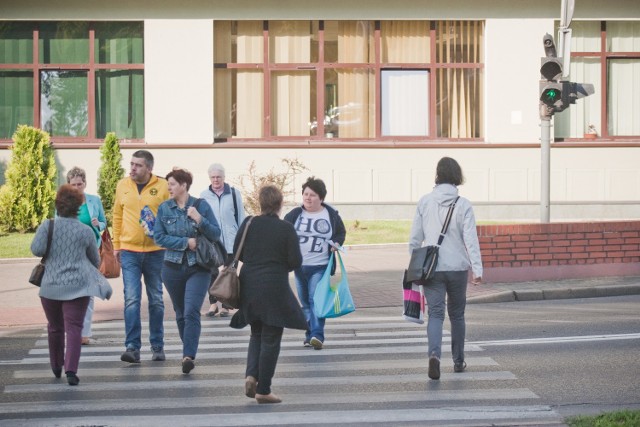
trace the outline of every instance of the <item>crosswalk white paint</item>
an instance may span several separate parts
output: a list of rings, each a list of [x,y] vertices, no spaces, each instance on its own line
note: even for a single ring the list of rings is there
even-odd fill
[[[189,376],[180,372],[181,346],[174,322],[165,322],[166,362],[151,362],[149,349],[141,349],[142,364],[131,365],[118,360],[123,348],[123,322],[109,322],[93,324],[97,345],[84,347],[78,374],[82,381],[78,387],[69,387],[64,379],[56,380],[50,372],[46,335],[36,341],[35,346],[24,359],[12,361],[13,379],[1,389],[4,403],[0,403],[0,426],[68,426],[91,425],[117,426],[146,425],[178,427],[207,425],[228,426],[264,425],[363,424],[393,425],[401,423],[417,423],[421,425],[464,424],[478,425],[507,424],[514,421],[543,424],[559,422],[560,416],[549,406],[540,404],[539,397],[529,389],[523,388],[514,374],[504,370],[484,352],[481,343],[470,343],[465,346],[468,369],[462,373],[453,373],[448,333],[443,342],[442,374],[440,381],[430,381],[427,376],[427,367],[425,326],[405,322],[395,317],[367,317],[353,315],[327,322],[325,348],[321,351],[302,347],[302,331],[285,331],[273,388],[284,400],[280,405],[259,405],[244,396],[243,382],[249,332],[230,329],[226,320],[203,318],[202,337],[195,369]]]

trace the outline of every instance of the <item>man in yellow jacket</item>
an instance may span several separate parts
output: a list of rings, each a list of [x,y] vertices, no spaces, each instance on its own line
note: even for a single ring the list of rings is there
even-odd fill
[[[167,181],[152,174],[154,159],[151,153],[145,150],[139,150],[132,154],[129,177],[123,178],[117,185],[113,210],[113,237],[114,251],[121,263],[124,287],[125,346],[126,350],[121,356],[122,361],[133,363],[140,363],[141,333],[140,309],[142,294],[142,276],[144,279],[148,299],[150,340],[153,361],[165,361],[163,323],[164,309],[161,273],[165,250],[155,245],[153,238],[153,230],[156,216],[159,205],[169,197]]]

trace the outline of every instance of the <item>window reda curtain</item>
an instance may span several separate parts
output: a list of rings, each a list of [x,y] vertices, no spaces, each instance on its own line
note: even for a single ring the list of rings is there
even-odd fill
[[[448,138],[475,138],[483,136],[482,98],[483,100],[481,68],[438,68],[437,73],[437,87],[436,108],[438,132],[438,136]],[[483,51],[484,23],[476,21],[438,21],[437,25],[436,54],[437,62],[445,64],[462,63],[476,64],[483,62]]]
[[[623,136],[640,135],[640,121],[636,118],[640,117],[640,64],[640,59],[609,59],[607,64],[608,74],[608,133],[613,136]],[[607,52],[640,52],[640,22],[607,22]]]
[[[338,69],[338,105],[334,113],[338,115],[335,119],[338,126],[338,130],[340,138],[366,138],[375,136],[374,104],[375,96],[375,79],[368,69]],[[369,22],[363,21],[340,21],[338,25],[338,63],[368,63],[373,56],[373,47],[370,42],[371,34],[371,26]]]
[[[311,73],[304,71],[285,71],[271,73],[271,119],[272,133],[277,136],[310,136],[310,130],[309,124],[311,113]],[[270,32],[270,61],[277,63],[309,63],[311,59],[311,35],[309,21],[272,21],[269,28]]]

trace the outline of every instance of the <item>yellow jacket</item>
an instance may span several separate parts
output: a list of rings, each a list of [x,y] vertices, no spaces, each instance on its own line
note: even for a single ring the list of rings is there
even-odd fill
[[[154,244],[153,237],[147,236],[140,220],[142,210],[146,205],[156,215],[160,204],[169,198],[167,180],[153,175],[139,195],[136,183],[129,177],[123,178],[117,185],[113,210],[113,244],[115,250],[127,250],[135,252],[150,252],[164,249]]]

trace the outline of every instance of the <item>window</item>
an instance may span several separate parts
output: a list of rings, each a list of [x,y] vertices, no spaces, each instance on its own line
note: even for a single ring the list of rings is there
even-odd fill
[[[0,22],[0,140],[9,140],[19,124],[29,124],[49,132],[54,142],[101,141],[108,132],[115,132],[120,139],[144,139],[143,87],[144,83],[143,26],[142,22],[69,22]]]
[[[555,115],[555,138],[582,138],[590,125],[595,126],[599,136],[606,138],[622,138],[640,135],[640,123],[637,119],[640,115],[640,22],[626,21],[605,22],[595,21],[573,21],[572,25],[570,81],[594,84],[595,94],[579,101],[563,112]]]
[[[217,140],[242,139],[323,139],[334,138],[363,140],[393,138],[412,139],[478,139],[483,137],[482,122],[483,106],[482,99],[483,43],[484,23],[478,21],[214,21],[214,126]]]

